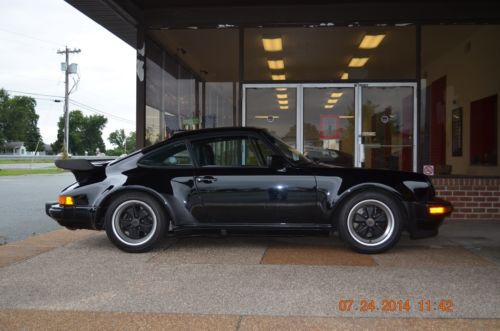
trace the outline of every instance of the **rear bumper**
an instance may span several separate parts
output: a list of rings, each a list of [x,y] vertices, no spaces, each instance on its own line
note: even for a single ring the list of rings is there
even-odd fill
[[[45,204],[45,210],[47,215],[56,221],[62,226],[66,227],[70,229],[95,229],[94,222],[95,208],[91,207],[83,206],[62,206],[55,202],[50,202]]]
[[[452,207],[451,203],[445,200],[437,198],[433,198],[432,200],[425,202],[410,202],[406,203],[409,218],[407,230],[408,230],[412,239],[417,239],[436,236],[438,233],[438,228],[442,225],[444,218],[450,215],[452,211]],[[429,212],[429,207],[435,207],[433,206],[445,207],[446,211],[445,213],[437,215],[431,215]]]

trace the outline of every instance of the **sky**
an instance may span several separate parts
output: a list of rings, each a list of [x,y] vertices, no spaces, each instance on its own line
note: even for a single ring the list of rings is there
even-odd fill
[[[64,97],[64,73],[61,69],[61,62],[64,62],[64,55],[57,54],[57,50],[65,47],[82,49],[80,54],[70,54],[70,63],[77,63],[80,80],[76,89],[69,98],[85,105],[87,109],[70,104],[70,111],[79,109],[86,115],[107,113],[108,122],[103,132],[103,138],[108,148],[112,147],[107,138],[112,131],[124,128],[126,132],[135,131],[135,113],[136,87],[135,72],[136,52],[133,48],[101,26],[62,0],[0,0],[0,88],[4,88],[12,95],[26,95],[16,91]],[[35,96],[37,101],[36,111],[39,116],[38,124],[44,143],[53,143],[57,137],[57,121],[63,113],[64,102],[57,103],[53,101],[54,97]]]

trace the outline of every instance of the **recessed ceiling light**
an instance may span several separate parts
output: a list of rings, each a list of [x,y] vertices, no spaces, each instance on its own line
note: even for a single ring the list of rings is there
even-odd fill
[[[287,94],[278,94],[276,95],[278,99],[286,99],[287,98]]]
[[[288,100],[278,100],[278,103],[281,105],[288,105]]]
[[[359,48],[364,49],[372,49],[378,47],[379,45],[385,37],[385,34],[381,34],[379,35],[365,35],[361,42],[359,46]]]
[[[274,70],[280,70],[284,69],[284,60],[282,59],[277,59],[275,60],[267,60],[268,65],[269,69]]]
[[[342,119],[352,119],[355,117],[352,115],[340,115],[339,118]]]
[[[275,52],[282,51],[283,47],[282,38],[279,36],[263,36],[262,39],[263,46],[265,51],[270,52]]]
[[[331,98],[340,98],[343,94],[343,92],[334,92],[330,94]]]
[[[282,110],[288,110],[289,108],[289,106],[280,106],[278,107]]]
[[[328,104],[323,107],[326,109],[332,109],[334,106],[334,104]]]
[[[278,75],[271,75],[273,81],[274,80],[286,80],[286,78],[285,74],[280,74]]]
[[[352,58],[350,62],[349,63],[349,67],[361,67],[365,65],[369,59],[368,57],[364,57],[362,58]]]
[[[328,99],[327,102],[329,104],[336,104],[338,101],[338,99]]]
[[[349,74],[348,73],[344,73],[341,75],[341,79],[344,80],[348,80],[349,78]]]
[[[280,92],[287,91],[287,88],[275,88],[275,90]]]

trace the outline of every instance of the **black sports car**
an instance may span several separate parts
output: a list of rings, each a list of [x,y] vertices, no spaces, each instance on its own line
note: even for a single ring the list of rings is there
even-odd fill
[[[248,128],[207,129],[179,133],[167,140],[111,162],[91,162],[83,159],[61,160],[55,161],[58,167],[72,171],[78,181],[63,190],[58,202],[46,203],[46,213],[60,224],[71,229],[79,228],[105,230],[110,240],[121,249],[128,252],[142,252],[150,250],[166,232],[176,234],[215,230],[223,233],[256,231],[269,232],[284,230],[302,233],[311,232],[327,233],[336,230],[344,241],[357,251],[365,253],[383,252],[396,244],[403,230],[408,231],[412,238],[435,236],[443,220],[452,210],[450,203],[437,198],[430,180],[423,174],[381,170],[335,167],[311,161],[263,129]]]

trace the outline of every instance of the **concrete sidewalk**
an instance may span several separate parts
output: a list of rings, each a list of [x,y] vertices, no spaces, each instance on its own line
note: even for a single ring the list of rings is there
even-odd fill
[[[384,328],[493,329],[500,329],[500,221],[477,222],[455,222],[444,225],[439,237],[417,241],[404,237],[394,250],[378,255],[361,255],[346,249],[337,238],[317,237],[197,237],[166,241],[162,246],[152,252],[143,254],[125,254],[111,245],[104,234],[85,231],[70,232],[66,230],[30,238],[32,247],[37,241],[54,243],[48,249],[20,254],[23,249],[30,246],[29,241],[0,246],[0,330],[4,324],[6,329],[51,327],[63,329],[76,326],[83,329],[107,328],[133,329],[135,325],[179,329],[313,329]],[[59,244],[47,236],[60,237]],[[341,304],[350,301],[350,310]]]

